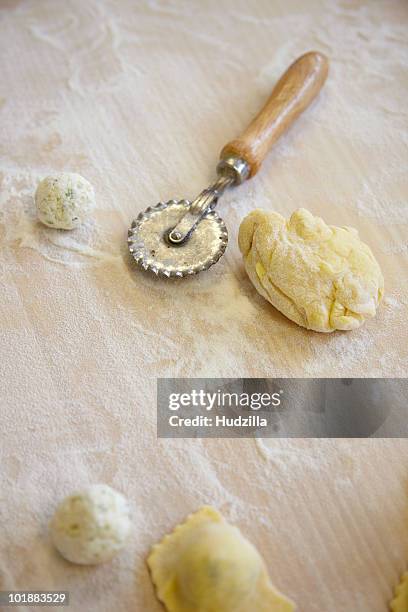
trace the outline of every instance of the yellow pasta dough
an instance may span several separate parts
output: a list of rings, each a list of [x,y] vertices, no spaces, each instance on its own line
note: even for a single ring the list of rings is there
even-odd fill
[[[169,612],[292,612],[295,608],[293,603],[274,589],[270,581],[263,561],[255,547],[243,537],[239,530],[226,522],[220,513],[211,507],[204,507],[191,515],[170,534],[154,547],[147,561],[158,596]]]
[[[244,258],[246,270],[257,291],[288,318],[307,329],[323,332],[331,332],[335,330],[351,330],[359,327],[368,318],[374,316],[383,294],[384,282],[380,268],[369,247],[359,239],[358,232],[354,228],[329,226],[320,218],[303,209],[296,210],[288,221],[278,213],[258,210],[253,211],[242,221],[239,232],[239,246]]]
[[[408,571],[403,574],[403,575],[400,583],[396,589],[394,598],[390,604],[390,608],[392,612],[408,612]]]

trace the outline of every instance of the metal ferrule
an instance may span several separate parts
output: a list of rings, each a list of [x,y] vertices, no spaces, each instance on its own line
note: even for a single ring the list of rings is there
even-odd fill
[[[240,184],[246,180],[249,176],[250,172],[250,168],[248,163],[244,159],[233,156],[229,156],[231,157],[221,158],[217,166],[217,173],[221,176],[229,176],[233,178],[234,184]]]

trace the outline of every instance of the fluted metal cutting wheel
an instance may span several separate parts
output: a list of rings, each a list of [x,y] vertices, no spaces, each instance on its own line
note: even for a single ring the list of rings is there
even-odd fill
[[[157,275],[168,277],[183,277],[196,274],[207,269],[218,261],[225,251],[228,240],[227,229],[222,219],[213,211],[209,212],[200,222],[187,241],[179,245],[172,245],[167,238],[168,234],[177,224],[189,208],[190,202],[186,200],[171,200],[166,203],[159,203],[153,207],[149,207],[134,220],[128,233],[128,246],[131,254],[139,266],[146,270],[150,270]]]

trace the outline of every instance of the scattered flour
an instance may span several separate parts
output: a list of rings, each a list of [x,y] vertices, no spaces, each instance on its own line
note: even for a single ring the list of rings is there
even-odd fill
[[[156,376],[312,376],[405,375],[407,370],[407,291],[400,252],[382,252],[390,244],[389,221],[405,234],[406,204],[403,197],[406,150],[406,10],[404,1],[297,3],[297,10],[272,2],[199,3],[152,0],[143,4],[94,0],[1,2],[0,30],[5,56],[0,104],[2,126],[0,208],[3,355],[0,360],[2,415],[0,518],[3,529],[0,556],[0,582],[5,589],[65,585],[89,612],[140,610],[158,611],[144,561],[151,545],[194,509],[210,502],[241,528],[267,558],[274,581],[311,612],[330,609],[335,591],[340,610],[379,610],[397,572],[406,562],[406,474],[407,452],[406,440],[281,440],[257,441],[261,456],[252,440],[157,440],[155,426]],[[376,321],[356,332],[322,339],[289,323],[251,289],[236,248],[236,231],[243,216],[258,204],[286,214],[299,207],[325,206],[328,214],[355,214],[369,231],[380,228],[376,251],[388,265],[385,300]],[[288,63],[311,47],[329,54],[331,75],[318,101],[279,144],[256,179],[222,199],[221,212],[230,230],[230,244],[225,257],[202,277],[168,284],[128,268],[122,255],[127,225],[138,210],[160,198],[188,196],[208,181],[220,146],[244,125]],[[74,489],[103,481],[126,493],[135,510],[136,537],[110,567],[91,571],[68,566],[51,551],[46,525],[57,500]],[[106,204],[85,227],[68,235],[40,227],[34,220],[33,193],[41,177],[65,168],[88,175]],[[44,70],[33,80],[33,57]],[[359,571],[350,575],[350,557]]]
[[[5,234],[5,243],[10,246],[33,249],[46,259],[52,262],[77,267],[87,265],[89,258],[100,264],[116,264],[121,261],[120,246],[113,243],[109,235],[109,228],[97,223],[95,219],[96,215],[86,221],[78,228],[68,233],[64,231],[45,227],[37,220],[34,198],[35,189],[41,177],[34,173],[17,171],[14,173],[4,174],[0,186],[0,208],[1,212],[0,223],[3,227]]]

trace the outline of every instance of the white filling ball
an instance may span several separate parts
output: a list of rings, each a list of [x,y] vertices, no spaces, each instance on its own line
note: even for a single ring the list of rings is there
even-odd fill
[[[52,176],[48,176],[40,182],[36,190],[35,199],[38,217],[41,222],[50,227],[68,230],[76,228],[84,221],[95,204],[95,195],[93,187],[88,181],[78,174],[74,173],[61,173]]]
[[[85,490],[66,497],[58,507],[50,523],[51,536],[55,546],[62,556],[73,563],[84,564],[97,564],[110,560],[126,545],[131,529],[131,524],[128,503],[124,496],[106,485],[101,484],[92,486]]]

